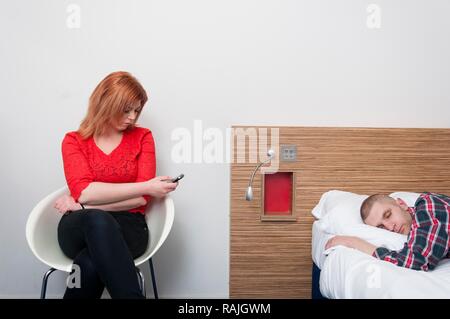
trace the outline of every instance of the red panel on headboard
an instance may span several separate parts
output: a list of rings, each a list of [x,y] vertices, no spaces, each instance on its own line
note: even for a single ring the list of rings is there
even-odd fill
[[[292,211],[292,172],[280,172],[272,174],[265,174],[264,177],[265,181],[264,188],[264,214],[269,215],[291,215]]]

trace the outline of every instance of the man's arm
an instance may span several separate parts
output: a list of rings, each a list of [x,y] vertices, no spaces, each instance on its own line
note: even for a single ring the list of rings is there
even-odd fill
[[[409,247],[405,243],[405,247],[399,251],[392,251],[386,248],[382,247],[377,247],[357,237],[349,236],[335,236],[328,241],[325,248],[327,249],[336,246],[340,245],[356,249],[379,259],[387,261],[399,266],[403,267],[421,270],[428,270],[428,266],[423,256],[419,253],[415,252]],[[408,258],[406,257],[412,253],[414,258],[410,259],[414,261],[409,267],[407,267],[406,259]]]
[[[328,249],[334,246],[342,245],[347,247],[356,249],[364,253],[371,255],[375,252],[376,246],[371,244],[368,242],[360,238],[352,236],[335,236],[328,241],[324,249]]]

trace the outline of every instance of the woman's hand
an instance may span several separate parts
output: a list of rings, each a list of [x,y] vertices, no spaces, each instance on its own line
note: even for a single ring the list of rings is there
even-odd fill
[[[147,181],[148,185],[148,191],[149,195],[150,195],[157,198],[161,198],[165,196],[176,189],[178,185],[178,182],[174,183],[170,182],[171,177],[169,176],[159,176]]]
[[[53,207],[57,209],[59,212],[64,214],[68,211],[80,210],[82,208],[80,204],[75,202],[74,198],[72,196],[68,195],[65,194],[57,199]]]
[[[373,245],[358,237],[350,236],[336,236],[328,240],[325,247],[326,250],[330,248],[335,246],[342,245],[347,247],[356,249],[367,254],[372,255],[376,248],[377,247]]]

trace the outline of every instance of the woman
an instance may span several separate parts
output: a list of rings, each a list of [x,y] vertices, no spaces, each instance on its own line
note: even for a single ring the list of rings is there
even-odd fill
[[[65,175],[71,196],[65,195],[56,201],[55,208],[64,214],[58,226],[58,240],[62,251],[80,268],[80,287],[67,288],[63,298],[100,298],[105,286],[112,298],[143,298],[139,285],[133,259],[143,254],[147,247],[149,236],[144,216],[146,207],[152,197],[163,197],[168,193],[176,189],[177,183],[166,181],[171,178],[167,176],[155,177],[156,166],[154,141],[150,130],[135,125],[147,100],[147,94],[139,82],[128,72],[116,72],[109,75],[99,83],[90,97],[88,111],[78,130],[66,134],[62,143],[62,152]]]

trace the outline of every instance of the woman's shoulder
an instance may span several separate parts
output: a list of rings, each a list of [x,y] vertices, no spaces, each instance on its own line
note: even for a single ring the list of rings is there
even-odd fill
[[[63,139],[62,144],[74,144],[74,143],[82,145],[82,144],[86,143],[87,139],[84,139],[78,131],[71,131],[66,133]]]
[[[132,135],[138,139],[140,139],[146,135],[149,134],[151,135],[152,133],[150,129],[144,127],[136,126],[130,131],[130,135]]]

